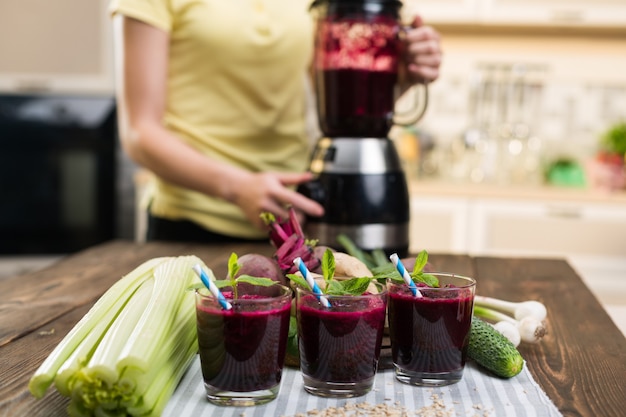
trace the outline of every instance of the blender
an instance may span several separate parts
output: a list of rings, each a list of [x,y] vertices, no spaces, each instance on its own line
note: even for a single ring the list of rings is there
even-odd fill
[[[316,19],[315,48],[313,73],[319,123],[323,136],[318,139],[312,154],[309,170],[315,174],[315,179],[299,187],[300,192],[318,202],[325,208],[324,217],[307,217],[304,231],[309,238],[317,239],[319,245],[338,247],[337,236],[344,233],[363,251],[382,249],[388,254],[397,253],[401,257],[407,255],[409,244],[409,196],[406,178],[396,148],[388,136],[391,128],[395,124],[410,126],[417,122],[424,113],[427,105],[427,89],[425,84],[420,88],[415,87],[416,96],[409,116],[394,111],[396,99],[402,86],[399,80],[399,64],[402,58],[404,29],[400,22],[399,14],[402,4],[399,0],[316,0],[310,7]]]

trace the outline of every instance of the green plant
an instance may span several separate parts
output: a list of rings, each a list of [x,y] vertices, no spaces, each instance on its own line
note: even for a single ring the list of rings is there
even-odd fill
[[[620,122],[610,127],[606,132],[602,134],[600,142],[603,150],[621,155],[626,155],[626,122]]]

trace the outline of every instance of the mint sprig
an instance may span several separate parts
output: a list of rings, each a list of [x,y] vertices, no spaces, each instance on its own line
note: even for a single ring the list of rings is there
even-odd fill
[[[354,296],[361,295],[366,292],[370,284],[375,278],[373,277],[355,277],[344,280],[338,280],[334,278],[336,267],[335,258],[332,250],[326,248],[321,261],[321,268],[324,281],[323,293],[329,295],[350,295]],[[287,274],[287,277],[296,284],[304,288],[309,288],[308,284],[304,278],[299,275],[293,274]]]
[[[214,279],[213,281],[218,288],[221,289],[227,287],[232,287],[233,291],[233,298],[238,299],[237,283],[247,283],[258,286],[263,286],[265,287],[277,284],[277,282],[267,277],[256,277],[245,274],[235,278],[242,266],[238,263],[238,255],[235,253],[231,253],[228,262],[228,278],[223,280]],[[201,282],[190,287],[191,290],[205,287]]]
[[[439,287],[439,283],[438,278],[433,275],[423,271],[423,268],[427,265],[428,259],[428,253],[426,250],[422,250],[417,256],[416,259],[413,272],[410,274],[413,280],[418,282],[422,282],[431,287]]]
[[[428,251],[423,250],[417,255],[413,271],[409,273],[415,283],[423,283],[430,287],[436,288],[439,287],[439,282],[436,276],[423,271],[423,268],[427,265],[428,259]],[[390,262],[382,266],[374,268],[373,272],[376,279],[379,280],[391,279],[393,282],[405,282],[393,264]]]

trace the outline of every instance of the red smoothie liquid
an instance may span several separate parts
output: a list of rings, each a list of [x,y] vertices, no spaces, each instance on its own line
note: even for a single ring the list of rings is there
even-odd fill
[[[315,69],[315,79],[320,127],[325,135],[333,137],[386,137],[393,123],[393,115],[395,100],[394,92],[398,76],[398,62],[400,54],[399,28],[395,17],[381,15],[364,19],[336,15],[320,22],[316,38]]]
[[[257,311],[254,305],[238,305],[236,300],[231,310],[222,310],[213,306],[197,306],[197,324],[199,348],[203,378],[206,384],[226,391],[245,392],[268,389],[280,383],[285,355],[291,303],[288,302],[269,310]],[[241,299],[259,299],[264,297],[243,295]],[[225,293],[227,299],[229,294]]]
[[[414,297],[407,286],[392,286],[389,290],[389,303],[388,318],[390,330],[393,362],[404,369],[417,372],[438,373],[463,369],[465,361],[473,308],[473,297],[470,290],[462,289],[436,293],[424,287],[419,288],[424,297]]]
[[[389,71],[375,71],[359,69],[327,69],[319,73],[320,81],[326,94],[319,97],[319,107],[321,128],[324,133],[329,136],[339,137],[343,136],[386,137],[391,127],[394,107],[394,98],[392,93],[397,79],[397,73]]]
[[[350,305],[342,305],[340,301],[348,297],[333,298],[331,309],[323,307],[314,295],[306,295],[301,297],[297,308],[301,372],[316,380],[339,383],[359,382],[374,377],[377,368],[383,334],[386,305],[386,298],[368,298]]]

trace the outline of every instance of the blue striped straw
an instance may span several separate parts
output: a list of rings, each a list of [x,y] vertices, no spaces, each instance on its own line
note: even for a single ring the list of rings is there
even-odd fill
[[[322,292],[316,283],[311,273],[307,268],[303,261],[298,257],[293,261],[307,282],[311,289],[317,296],[320,301],[325,307],[329,308],[331,307],[330,303],[326,297],[322,295]]]
[[[200,278],[201,280],[217,300],[223,309],[229,310],[233,307],[226,299],[217,287],[213,281],[208,277],[207,273],[203,270],[199,264],[195,264],[192,268]]]
[[[418,297],[422,297],[422,295],[413,281],[408,272],[400,260],[397,254],[395,253],[390,255],[390,259],[404,280],[411,290],[414,296]]]

